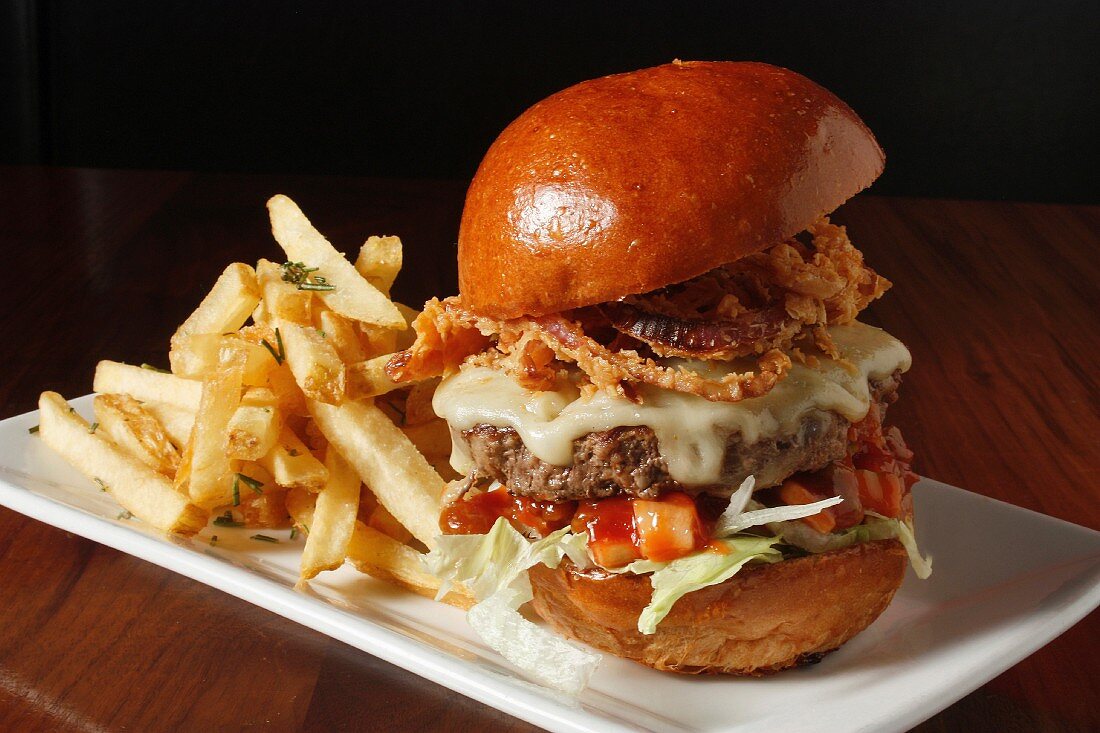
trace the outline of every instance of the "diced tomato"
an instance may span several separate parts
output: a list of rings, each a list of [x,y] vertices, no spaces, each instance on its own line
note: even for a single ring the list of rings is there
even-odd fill
[[[813,503],[835,496],[842,496],[843,502],[800,520],[821,533],[835,531],[855,526],[862,522],[864,517],[863,507],[860,501],[858,485],[853,469],[843,464],[836,463],[817,472],[798,474],[784,482],[779,491],[779,498],[788,505]]]
[[[908,516],[913,509],[909,491],[919,478],[910,468],[914,455],[905,443],[901,433],[895,426],[883,430],[879,412],[873,409],[865,419],[850,428],[849,439],[857,438],[850,461],[857,471],[859,482],[859,497],[867,508],[890,517]]]
[[[635,524],[642,555],[649,560],[665,562],[687,555],[706,542],[701,522],[693,500],[683,492],[673,492],[662,496],[659,500],[647,500],[637,499],[633,501]]]
[[[818,495],[797,479],[787,479],[779,489],[779,497],[786,505],[800,505],[809,504],[825,498]],[[817,514],[802,518],[802,522],[819,532],[826,533],[831,532],[835,527],[837,522],[831,507],[823,510]]]
[[[589,537],[588,546],[596,562],[605,567],[620,567],[641,558],[657,561],[669,561],[696,551],[707,545],[708,537],[694,500],[683,492],[672,492],[651,500],[623,498],[612,498],[581,503],[572,524],[574,532],[586,531]]]
[[[914,453],[906,444],[900,430],[896,426],[892,426],[884,432],[884,437],[887,448],[898,460],[910,465],[914,457]]]
[[[603,567],[620,567],[642,557],[635,525],[635,517],[631,499],[625,498],[610,498],[602,500],[581,502],[573,521],[573,532],[587,531],[588,535],[588,546],[594,560]]]
[[[901,479],[895,473],[876,472],[868,470],[857,470],[856,473],[859,484],[860,499],[865,507],[883,515],[894,518],[900,516],[903,490]]]

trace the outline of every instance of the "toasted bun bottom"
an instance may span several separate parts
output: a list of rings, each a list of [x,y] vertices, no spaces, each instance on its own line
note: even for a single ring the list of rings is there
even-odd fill
[[[637,629],[638,615],[649,602],[652,590],[648,576],[581,571],[566,560],[555,570],[539,564],[530,570],[536,612],[560,633],[606,652],[661,670],[685,673],[718,673],[757,676],[816,661],[869,626],[889,604],[902,581],[907,563],[906,552],[895,539],[858,544],[845,549],[767,565],[747,566],[729,581],[687,594],[677,602],[652,635],[642,635]]]

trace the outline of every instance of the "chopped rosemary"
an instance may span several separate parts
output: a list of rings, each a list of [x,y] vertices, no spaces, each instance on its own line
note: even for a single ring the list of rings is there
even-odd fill
[[[335,290],[335,286],[326,282],[306,282],[298,285],[297,288],[304,291],[331,291]],[[323,280],[323,278],[317,278],[317,280]]]
[[[117,519],[122,520],[128,520],[132,518],[132,514],[129,510],[124,510],[117,515]]]
[[[298,532],[297,527],[292,527],[290,531],[289,538],[291,540],[293,540],[297,538]]]
[[[234,477],[232,485],[233,506],[240,506],[240,478],[241,474],[237,473]]]
[[[106,492],[108,488],[104,481],[98,477],[93,477],[94,482],[100,487],[100,492]]]
[[[171,372],[169,370],[163,369],[147,363],[143,363],[139,366],[143,369],[165,374],[170,374]]]
[[[244,482],[250,489],[251,489],[255,492],[261,494],[263,493],[262,488],[264,486],[263,482],[257,480],[242,473],[236,473],[237,480]]]
[[[28,429],[28,433],[31,434],[37,434],[40,429],[40,425],[36,425],[29,428]]]
[[[234,520],[231,512],[227,510],[224,514],[217,517],[213,520],[213,525],[221,527],[243,527],[245,523]]]
[[[261,340],[261,344],[268,350],[276,361],[278,365],[282,365],[285,360],[285,351],[279,328],[275,328],[275,334],[278,347],[277,351],[266,339]]]
[[[272,543],[279,543],[279,540],[276,538],[261,534],[251,535],[251,539],[259,541],[267,542]]]
[[[92,422],[88,428],[88,433],[93,434],[95,433],[99,426],[99,422]]]
[[[218,540],[218,536],[216,535],[212,535],[210,539],[209,544],[212,546],[216,544]]]
[[[330,291],[335,289],[334,285],[328,283],[326,278],[311,275],[320,268],[308,267],[303,263],[286,261],[281,265],[283,281],[296,285],[298,290],[317,291]]]
[[[315,272],[320,268],[312,267],[308,267],[301,262],[296,262],[286,261],[281,265],[283,281],[298,285],[305,281],[311,273]]]

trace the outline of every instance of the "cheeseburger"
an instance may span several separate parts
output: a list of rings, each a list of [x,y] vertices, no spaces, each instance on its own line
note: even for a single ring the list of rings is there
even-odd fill
[[[526,601],[556,632],[599,649],[661,670],[758,675],[816,661],[868,626],[889,605],[910,560],[921,577],[931,570],[912,538],[912,454],[886,417],[911,358],[903,343],[858,316],[890,287],[827,215],[880,176],[885,156],[868,128],[843,101],[797,73],[761,63],[676,62],[577,84],[536,104],[508,126],[490,148],[469,187],[458,240],[459,296],[430,301],[414,324],[418,339],[386,365],[397,382],[442,378],[432,404],[453,433],[452,465],[465,479],[453,483],[440,522],[442,537],[430,560],[436,573],[471,586],[483,606],[508,594],[513,610]]]

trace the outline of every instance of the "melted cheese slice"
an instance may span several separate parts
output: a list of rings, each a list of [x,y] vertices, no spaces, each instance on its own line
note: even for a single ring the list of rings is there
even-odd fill
[[[845,363],[822,358],[814,368],[795,362],[786,378],[764,396],[733,403],[714,402],[692,395],[646,386],[641,387],[642,405],[601,392],[586,399],[575,389],[539,392],[525,389],[503,372],[483,367],[469,367],[443,381],[433,396],[434,411],[460,432],[481,424],[513,428],[536,458],[560,466],[572,464],[573,442],[586,434],[626,426],[647,426],[654,431],[660,452],[673,479],[685,485],[718,484],[728,437],[737,432],[745,443],[796,433],[807,413],[815,410],[832,411],[855,423],[864,417],[870,408],[869,381],[887,377],[897,370],[907,371],[912,361],[906,346],[885,331],[857,322],[828,329]],[[464,475],[474,466],[463,441],[455,441],[451,464]],[[740,365],[734,364],[675,362],[702,369],[713,378]]]

